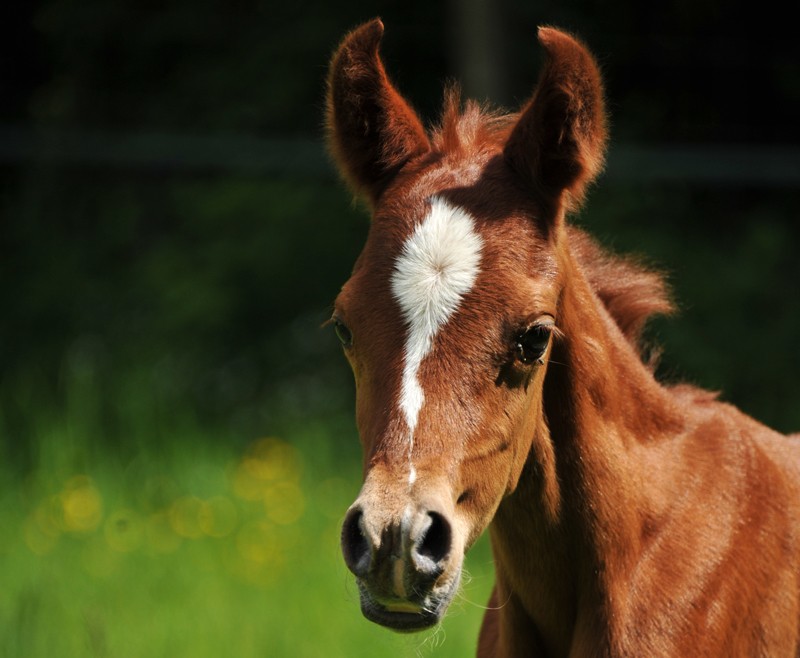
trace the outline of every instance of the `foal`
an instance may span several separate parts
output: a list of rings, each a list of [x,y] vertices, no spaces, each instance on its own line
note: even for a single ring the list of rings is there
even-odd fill
[[[348,34],[332,59],[328,93],[329,142],[340,171],[353,190],[369,204],[373,217],[367,242],[335,304],[333,322],[356,378],[357,421],[364,453],[365,484],[343,521],[343,557],[356,578],[365,617],[395,630],[414,631],[438,623],[457,590],[465,551],[489,527],[497,577],[479,639],[478,656],[800,656],[800,443],[772,431],[701,390],[658,384],[636,350],[639,331],[648,315],[670,309],[659,277],[607,255],[564,221],[602,166],[606,134],[601,82],[595,60],[576,39],[550,28],[538,30],[548,58],[532,100],[516,116],[491,115],[449,93],[440,127],[430,135],[387,78],[378,51],[384,25],[377,19]]]

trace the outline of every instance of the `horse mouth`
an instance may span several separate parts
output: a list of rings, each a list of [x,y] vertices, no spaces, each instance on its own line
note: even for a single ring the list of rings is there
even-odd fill
[[[362,580],[358,579],[360,594],[362,615],[368,620],[395,631],[403,633],[410,633],[424,630],[433,627],[441,621],[458,588],[460,579],[460,574],[442,588],[436,588],[426,596],[421,603],[415,603],[402,601],[388,602],[380,602],[370,593],[368,587]]]
[[[421,609],[417,612],[393,611],[386,607],[374,602],[365,605],[362,599],[362,612],[366,619],[397,632],[410,633],[427,629],[437,624],[441,618],[440,614]]]

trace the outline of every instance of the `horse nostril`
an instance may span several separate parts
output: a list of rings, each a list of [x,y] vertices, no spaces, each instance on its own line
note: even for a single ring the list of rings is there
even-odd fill
[[[358,507],[349,511],[343,523],[341,538],[341,546],[345,562],[350,571],[358,577],[365,577],[369,570],[371,559],[371,552],[369,543],[362,529],[363,512]]]
[[[444,516],[435,512],[429,512],[430,524],[414,552],[422,559],[417,561],[420,568],[425,571],[434,572],[440,572],[442,567],[441,563],[447,558],[450,552],[452,539],[451,526]]]

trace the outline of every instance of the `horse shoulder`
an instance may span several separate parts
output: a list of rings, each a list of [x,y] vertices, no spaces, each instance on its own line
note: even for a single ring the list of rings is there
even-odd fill
[[[705,655],[793,656],[798,644],[800,613],[800,440],[780,435],[706,392],[682,387],[674,392],[687,413],[685,433],[658,447],[653,467],[662,466],[670,473],[654,485],[655,513],[643,538],[642,556],[632,576],[624,645],[634,653],[644,650],[647,655]]]

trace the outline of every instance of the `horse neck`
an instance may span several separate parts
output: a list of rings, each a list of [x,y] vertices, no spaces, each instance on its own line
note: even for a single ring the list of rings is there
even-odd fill
[[[640,547],[647,524],[647,501],[646,470],[638,463],[647,442],[675,432],[681,420],[666,391],[659,386],[593,292],[574,260],[569,255],[564,259],[565,283],[558,313],[558,324],[564,335],[554,345],[544,384],[542,412],[531,454],[516,491],[501,504],[491,530],[498,575],[498,598],[518,599],[520,608],[535,622],[543,636],[550,634],[551,652],[565,653],[578,635],[593,636],[603,628],[611,644],[614,633],[612,601],[624,605],[624,585]]]

